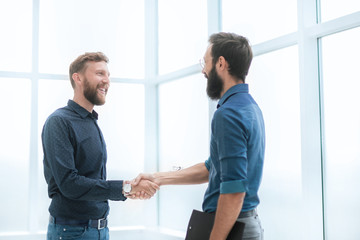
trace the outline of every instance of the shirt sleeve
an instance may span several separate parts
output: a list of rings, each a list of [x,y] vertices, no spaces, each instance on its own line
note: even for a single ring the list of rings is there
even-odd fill
[[[248,164],[247,159],[247,133],[246,128],[242,122],[240,117],[229,110],[225,110],[221,109],[216,115],[214,132],[217,142],[217,150],[219,155],[220,167],[220,193],[223,194],[230,193],[245,192],[248,190],[247,169]]]
[[[208,171],[210,171],[210,157],[205,161],[205,165]]]
[[[79,175],[75,166],[74,155],[74,147],[71,138],[71,130],[65,120],[60,117],[50,117],[45,124],[42,135],[44,158],[44,169],[45,177],[48,183],[53,189],[48,190],[52,192],[60,191],[66,198],[77,200],[99,201],[112,200],[126,200],[122,193],[122,189],[123,181],[109,181],[98,179],[94,179]]]

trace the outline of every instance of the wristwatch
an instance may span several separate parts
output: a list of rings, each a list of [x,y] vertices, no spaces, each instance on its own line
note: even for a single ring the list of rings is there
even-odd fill
[[[123,191],[125,196],[129,195],[132,189],[132,187],[130,183],[124,182],[123,185]]]

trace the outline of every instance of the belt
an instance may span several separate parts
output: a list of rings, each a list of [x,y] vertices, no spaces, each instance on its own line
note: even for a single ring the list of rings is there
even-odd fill
[[[251,217],[257,215],[257,213],[256,209],[254,209],[249,211],[243,212],[241,212],[238,217],[238,219],[241,218]],[[215,214],[217,212],[211,212],[211,214]]]
[[[95,220],[83,220],[67,219],[59,217],[56,217],[56,218],[50,215],[49,220],[50,223],[62,225],[77,226],[88,226],[93,228],[97,228],[99,230],[107,227],[108,221],[106,218]]]
[[[243,212],[240,213],[238,218],[243,218],[255,216],[257,214],[256,209],[254,209],[249,211]]]

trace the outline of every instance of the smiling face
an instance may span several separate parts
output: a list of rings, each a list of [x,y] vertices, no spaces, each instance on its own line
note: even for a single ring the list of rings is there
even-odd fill
[[[84,97],[93,105],[103,105],[105,102],[108,89],[110,85],[109,75],[110,75],[107,65],[105,61],[97,62],[89,61],[87,65],[86,69],[82,75],[84,81],[83,90]]]

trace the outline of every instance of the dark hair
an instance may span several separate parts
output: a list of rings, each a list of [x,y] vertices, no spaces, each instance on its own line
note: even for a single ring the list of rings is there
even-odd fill
[[[213,63],[214,67],[220,56],[223,56],[228,63],[229,67],[228,70],[231,75],[240,79],[244,82],[249,70],[253,56],[252,51],[250,45],[248,41],[245,37],[238,35],[234,33],[229,33],[222,32],[213,34],[209,38],[209,43],[212,44],[211,53],[212,58],[213,56]]]
[[[70,80],[73,88],[75,88],[75,84],[73,78],[72,80],[72,75],[75,73],[84,73],[87,67],[86,63],[90,61],[96,62],[100,62],[103,61],[107,63],[109,62],[109,59],[101,52],[88,52],[86,53],[81,55],[74,60],[70,65],[69,70]]]

